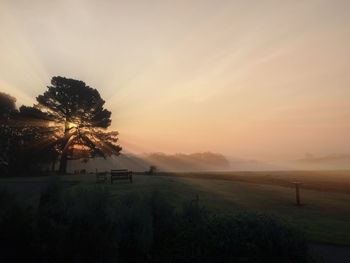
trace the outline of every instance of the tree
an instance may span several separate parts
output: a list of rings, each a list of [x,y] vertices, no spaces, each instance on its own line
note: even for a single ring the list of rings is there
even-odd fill
[[[155,165],[151,165],[149,168],[148,173],[147,171],[148,175],[154,175],[157,171],[157,167]]]
[[[50,147],[49,141],[53,141],[55,132],[54,127],[49,127],[44,119],[46,115],[35,108],[22,106],[18,112],[15,104],[16,100],[14,97],[4,93],[0,93],[0,166],[1,174],[5,175],[12,173],[18,175],[23,173],[28,174],[32,172],[36,174],[41,170],[43,164],[49,163],[58,154],[54,147]]]
[[[3,122],[5,118],[6,119],[7,119],[17,111],[15,103],[16,103],[16,98],[13,97],[5,93],[1,92],[0,93],[0,118]]]
[[[0,170],[3,175],[6,172],[9,164],[9,155],[14,137],[14,132],[10,125],[10,120],[17,111],[15,103],[16,99],[8,94],[0,92]]]
[[[16,118],[17,129],[21,129],[21,140],[23,143],[22,155],[24,160],[20,161],[25,163],[29,161],[34,164],[38,164],[51,163],[52,167],[51,170],[55,171],[55,164],[60,154],[60,150],[58,144],[62,131],[61,127],[51,124],[55,122],[53,117],[41,111],[34,107],[20,106],[19,113]],[[30,157],[29,159],[27,152],[31,152]]]
[[[47,122],[50,127],[55,127],[55,131],[52,135],[54,139],[51,147],[57,146],[60,156],[60,165],[59,169],[60,173],[66,173],[67,165],[67,161],[70,159],[91,158],[97,155],[105,157],[112,155],[118,155],[122,148],[117,144],[118,138],[118,132],[115,131],[109,132],[105,130],[111,125],[111,112],[104,108],[105,101],[101,97],[98,91],[88,86],[82,81],[61,77],[52,77],[51,84],[44,93],[36,98],[38,103],[31,109],[26,109],[26,111],[37,116]]]

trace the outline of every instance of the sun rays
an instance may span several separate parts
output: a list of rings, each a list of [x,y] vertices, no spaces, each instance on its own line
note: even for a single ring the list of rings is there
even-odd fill
[[[33,104],[35,96],[44,90],[50,76],[60,74],[83,80],[100,90],[106,101],[106,105],[113,113],[112,127],[120,131],[122,141],[131,147],[129,151],[144,152],[160,151],[169,152],[192,152],[208,150],[252,158],[278,158],[281,151],[293,158],[308,152],[323,154],[346,151],[350,146],[342,143],[350,130],[346,120],[350,113],[345,100],[350,95],[347,87],[349,62],[348,49],[350,42],[347,32],[349,3],[340,1],[337,5],[324,2],[272,2],[250,4],[238,1],[223,1],[215,5],[210,1],[179,3],[157,2],[156,9],[142,3],[136,4],[108,1],[103,5],[82,1],[71,4],[80,11],[74,12],[63,3],[51,3],[39,0],[31,3],[30,7],[25,3],[3,0],[0,12],[0,89],[18,98],[17,106]],[[335,126],[334,134],[317,132],[323,126]],[[306,117],[300,117],[300,107]],[[310,143],[314,138],[319,145]],[[60,19],[63,12],[66,20]]]

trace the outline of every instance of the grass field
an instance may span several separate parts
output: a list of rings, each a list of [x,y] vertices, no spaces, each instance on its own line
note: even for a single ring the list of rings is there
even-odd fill
[[[343,171],[339,172],[279,172],[221,173],[161,174],[153,176],[141,175],[135,175],[133,184],[120,182],[112,185],[108,184],[98,184],[109,189],[114,199],[118,200],[119,196],[135,193],[142,195],[156,190],[164,194],[174,206],[179,207],[186,201],[198,198],[201,205],[211,212],[219,214],[232,214],[243,211],[263,213],[276,216],[304,230],[309,241],[341,245],[350,245],[350,172]],[[41,190],[45,188],[50,178],[46,177],[37,177],[25,178],[4,178],[0,179],[1,186],[19,194],[23,199],[30,203],[35,204],[38,199]],[[68,175],[61,177],[61,181],[67,188],[76,189],[83,187],[96,187],[94,175]],[[303,205],[299,207],[295,205],[295,192],[292,184],[294,180],[302,181],[301,197]]]

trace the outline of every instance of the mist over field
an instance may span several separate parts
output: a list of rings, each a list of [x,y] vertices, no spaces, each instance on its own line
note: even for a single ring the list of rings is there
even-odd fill
[[[107,159],[100,158],[92,159],[87,162],[81,161],[72,161],[69,165],[70,172],[74,172],[74,170],[81,170],[85,169],[87,172],[106,171],[113,169],[119,169],[124,168],[139,172],[147,171],[152,164],[157,167],[158,171],[169,172],[198,172],[205,171],[209,172],[232,171],[277,171],[300,170],[345,170],[350,169],[350,155],[332,155],[320,157],[309,156],[302,159],[271,162],[238,158],[232,157],[228,157],[218,153],[206,152],[201,153],[184,154],[180,153],[175,154],[155,153],[146,153],[140,154],[124,153],[117,157],[105,158]]]
[[[177,153],[179,154],[152,153],[139,155],[131,154],[121,154],[121,156],[104,159],[101,158],[92,160],[86,163],[79,161],[75,161],[70,166],[71,171],[85,169],[94,172],[96,168],[101,171],[113,169],[119,169],[124,168],[135,171],[142,172],[147,171],[151,165],[156,166],[158,170],[163,171],[179,172],[180,171],[226,171],[231,170],[231,166],[229,160],[224,156],[220,154],[208,152],[203,153],[183,154]]]

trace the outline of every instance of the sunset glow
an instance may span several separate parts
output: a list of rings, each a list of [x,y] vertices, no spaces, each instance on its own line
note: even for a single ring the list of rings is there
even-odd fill
[[[52,76],[60,75],[83,80],[90,86],[97,89],[106,101],[106,107],[113,112],[111,128],[119,131],[120,143],[124,150],[139,153],[147,152],[184,153],[209,151],[222,153],[230,157],[248,158],[272,161],[302,158],[307,152],[318,156],[350,152],[350,86],[350,15],[350,1],[326,1],[322,0],[298,1],[102,1],[48,1],[0,0],[0,90],[17,97],[17,106],[34,104],[36,96],[44,92]]]

